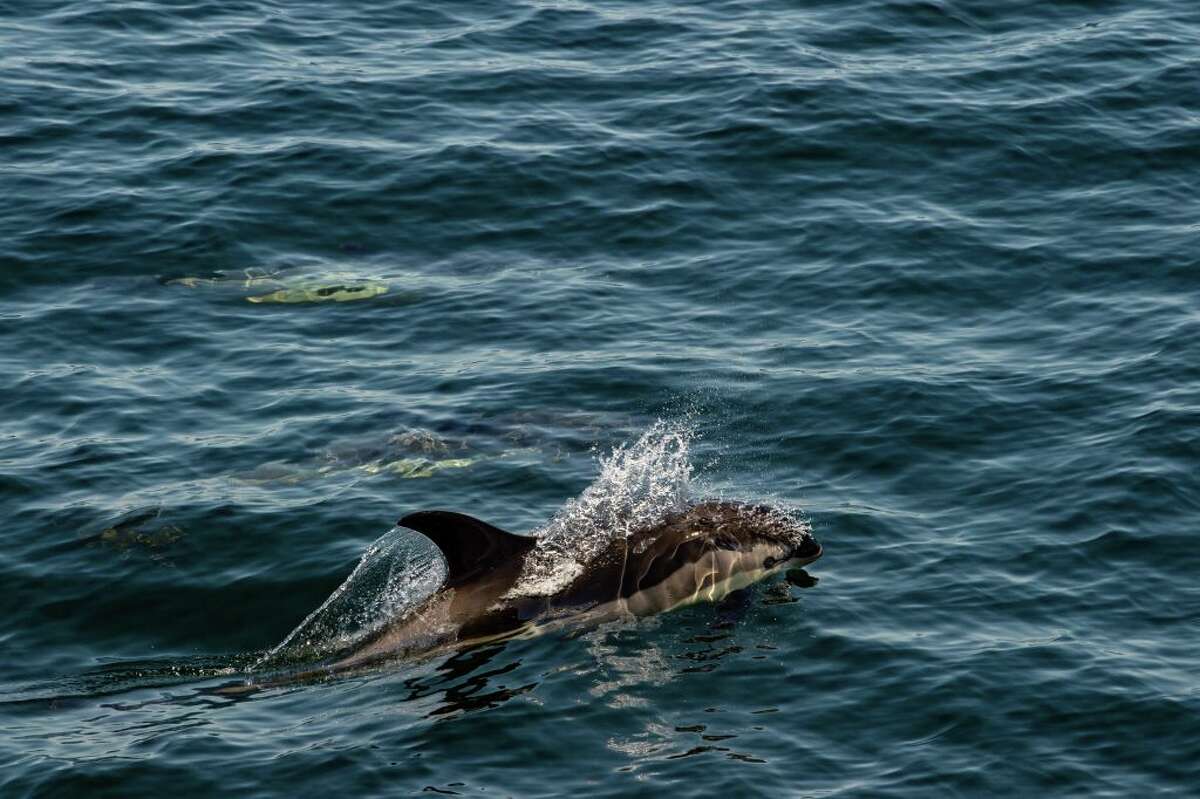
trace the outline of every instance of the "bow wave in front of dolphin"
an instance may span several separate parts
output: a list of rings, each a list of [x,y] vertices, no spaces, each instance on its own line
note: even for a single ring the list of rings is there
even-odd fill
[[[648,616],[700,601],[714,601],[769,576],[816,561],[823,552],[805,521],[766,506],[719,500],[694,501],[691,496],[690,430],[659,421],[631,446],[619,447],[601,461],[601,476],[579,497],[569,503],[536,535],[517,535],[460,512],[437,510],[410,513],[368,549],[353,572],[331,597],[258,664],[258,673],[291,670],[286,682],[370,668],[387,661],[584,622]],[[413,530],[435,543],[437,553],[423,552]],[[278,675],[246,686],[279,684]]]

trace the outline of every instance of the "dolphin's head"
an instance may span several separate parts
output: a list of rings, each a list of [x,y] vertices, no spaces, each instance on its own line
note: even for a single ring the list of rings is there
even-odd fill
[[[770,507],[727,502],[710,501],[697,504],[673,520],[673,524],[689,530],[693,540],[699,539],[713,556],[714,565],[725,578],[742,576],[754,580],[783,569],[801,567],[818,559],[822,553],[822,548],[806,524]]]
[[[719,548],[739,552],[742,567],[748,569],[762,569],[769,572],[784,568],[796,568],[817,560],[822,555],[822,548],[813,536],[809,526],[776,509],[765,506],[733,503],[703,503],[695,509],[712,520],[714,544]]]

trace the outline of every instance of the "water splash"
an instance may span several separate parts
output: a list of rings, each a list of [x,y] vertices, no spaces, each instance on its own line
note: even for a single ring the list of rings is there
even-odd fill
[[[421,600],[437,589],[445,577],[445,567],[440,557],[421,545],[420,539],[404,528],[394,527],[369,546],[350,575],[325,602],[300,623],[287,637],[254,665],[255,669],[280,667],[327,658],[343,653],[370,637],[389,622],[409,611]]]
[[[514,595],[544,595],[565,587],[583,568],[611,542],[661,521],[668,514],[685,509],[692,500],[694,473],[690,452],[697,433],[688,421],[659,419],[632,444],[616,446],[609,455],[599,457],[600,474],[581,496],[567,503],[540,532],[538,545],[528,557],[524,573],[513,590]]]

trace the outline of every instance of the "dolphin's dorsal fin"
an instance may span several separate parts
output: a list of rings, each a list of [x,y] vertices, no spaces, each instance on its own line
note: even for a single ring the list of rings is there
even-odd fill
[[[397,524],[423,534],[435,543],[444,557],[448,568],[446,585],[457,585],[487,572],[504,562],[524,554],[537,543],[535,538],[513,534],[465,514],[447,511],[421,511],[406,515]]]

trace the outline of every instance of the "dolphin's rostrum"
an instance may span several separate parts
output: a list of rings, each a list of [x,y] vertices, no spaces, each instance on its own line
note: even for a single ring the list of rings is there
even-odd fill
[[[598,620],[655,614],[698,601],[713,601],[781,570],[810,564],[823,553],[807,526],[769,508],[730,502],[709,501],[696,504],[659,522],[613,540],[563,588],[546,596],[520,592],[520,581],[539,539],[507,532],[465,514],[446,511],[421,511],[404,516],[398,523],[432,539],[446,560],[447,576],[437,591],[348,654],[320,670],[325,673],[363,668],[391,658],[415,655],[448,646],[509,637],[579,619]]]

